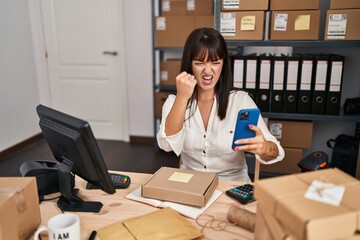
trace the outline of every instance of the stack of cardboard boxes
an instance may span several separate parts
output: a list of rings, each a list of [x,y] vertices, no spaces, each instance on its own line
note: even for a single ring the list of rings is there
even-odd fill
[[[351,176],[337,169],[326,169],[322,170],[291,175],[266,179],[255,182],[254,195],[258,202],[256,214],[255,233],[254,239],[261,240],[289,239],[310,240],[359,239],[360,221],[360,182]]]
[[[359,26],[360,20],[360,0],[331,0],[330,5],[330,10],[327,11],[326,25],[325,32],[325,40],[360,40],[360,30]]]
[[[270,40],[318,40],[319,38],[320,15],[319,4],[319,0],[270,0],[271,20]]]
[[[220,33],[224,36],[225,40],[263,40],[264,38],[265,15],[265,11],[268,10],[269,0],[246,0],[236,1],[226,0],[222,0],[222,11],[220,15]]]
[[[270,131],[278,140],[281,144],[285,151],[285,157],[282,161],[269,165],[261,165],[261,172],[270,173],[289,174],[302,172],[300,168],[297,164],[303,157],[304,149],[308,149],[312,147],[313,126],[313,122],[309,121],[296,121],[274,120],[268,120],[268,126]]]
[[[195,28],[206,27],[214,28],[214,4],[213,0],[160,0],[160,15],[155,18],[155,48],[183,48],[187,37]],[[160,63],[160,86],[175,86],[175,78],[180,72],[180,59],[163,59]],[[155,114],[157,118],[161,118],[161,112],[163,104],[170,92],[164,91],[156,92],[156,107]]]

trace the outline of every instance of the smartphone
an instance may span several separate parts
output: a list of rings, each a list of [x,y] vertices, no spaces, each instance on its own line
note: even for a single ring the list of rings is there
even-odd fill
[[[234,143],[235,141],[239,139],[250,138],[255,137],[255,133],[251,130],[249,128],[249,124],[251,124],[257,126],[258,121],[260,113],[259,109],[255,108],[251,109],[243,109],[239,111],[237,118],[237,120],[234,134],[232,148],[233,150],[238,145]]]

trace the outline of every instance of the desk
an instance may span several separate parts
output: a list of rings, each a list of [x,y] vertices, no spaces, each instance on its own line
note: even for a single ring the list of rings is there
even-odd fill
[[[104,205],[99,213],[89,213],[77,212],[81,220],[81,231],[82,239],[87,240],[92,230],[96,230],[100,228],[131,217],[139,216],[159,210],[158,208],[124,198],[124,196],[138,188],[152,176],[151,174],[136,173],[130,172],[114,172],[127,175],[131,178],[131,183],[128,189],[117,189],[115,194],[110,195],[100,190],[85,190],[86,181],[76,176],[76,187],[79,188],[79,197],[84,200],[93,201],[101,201]],[[206,219],[204,215],[211,215],[218,221],[226,221],[228,208],[232,204],[243,206],[225,195],[225,191],[231,188],[239,185],[239,182],[229,181],[220,179],[217,189],[222,191],[223,193],[205,212],[200,219],[202,223]],[[203,229],[204,239],[254,239],[254,233],[233,225],[228,224],[225,231],[218,231],[207,228]],[[41,218],[41,225],[46,225],[47,221],[53,216],[62,212],[56,206],[57,199],[55,200],[45,201],[40,204]],[[246,205],[246,209],[256,212],[256,202]],[[197,224],[195,220],[187,218],[196,227],[200,230],[203,228]]]

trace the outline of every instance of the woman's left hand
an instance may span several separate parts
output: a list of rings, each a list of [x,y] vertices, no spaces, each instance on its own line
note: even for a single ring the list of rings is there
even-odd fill
[[[240,145],[235,148],[236,151],[243,151],[248,152],[259,155],[263,155],[266,151],[267,147],[267,142],[261,130],[257,126],[253,125],[249,125],[250,130],[254,131],[255,135],[256,136],[252,138],[240,139],[235,141],[235,144]]]

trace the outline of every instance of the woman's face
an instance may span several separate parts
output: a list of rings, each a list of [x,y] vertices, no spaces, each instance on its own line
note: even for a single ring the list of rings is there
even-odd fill
[[[224,61],[223,62],[223,58],[218,60],[214,61],[203,60],[205,61],[198,60],[194,60],[193,59],[192,64],[193,76],[194,74],[196,81],[197,79],[197,87],[204,90],[214,89],[216,84],[218,81],[220,77]]]

